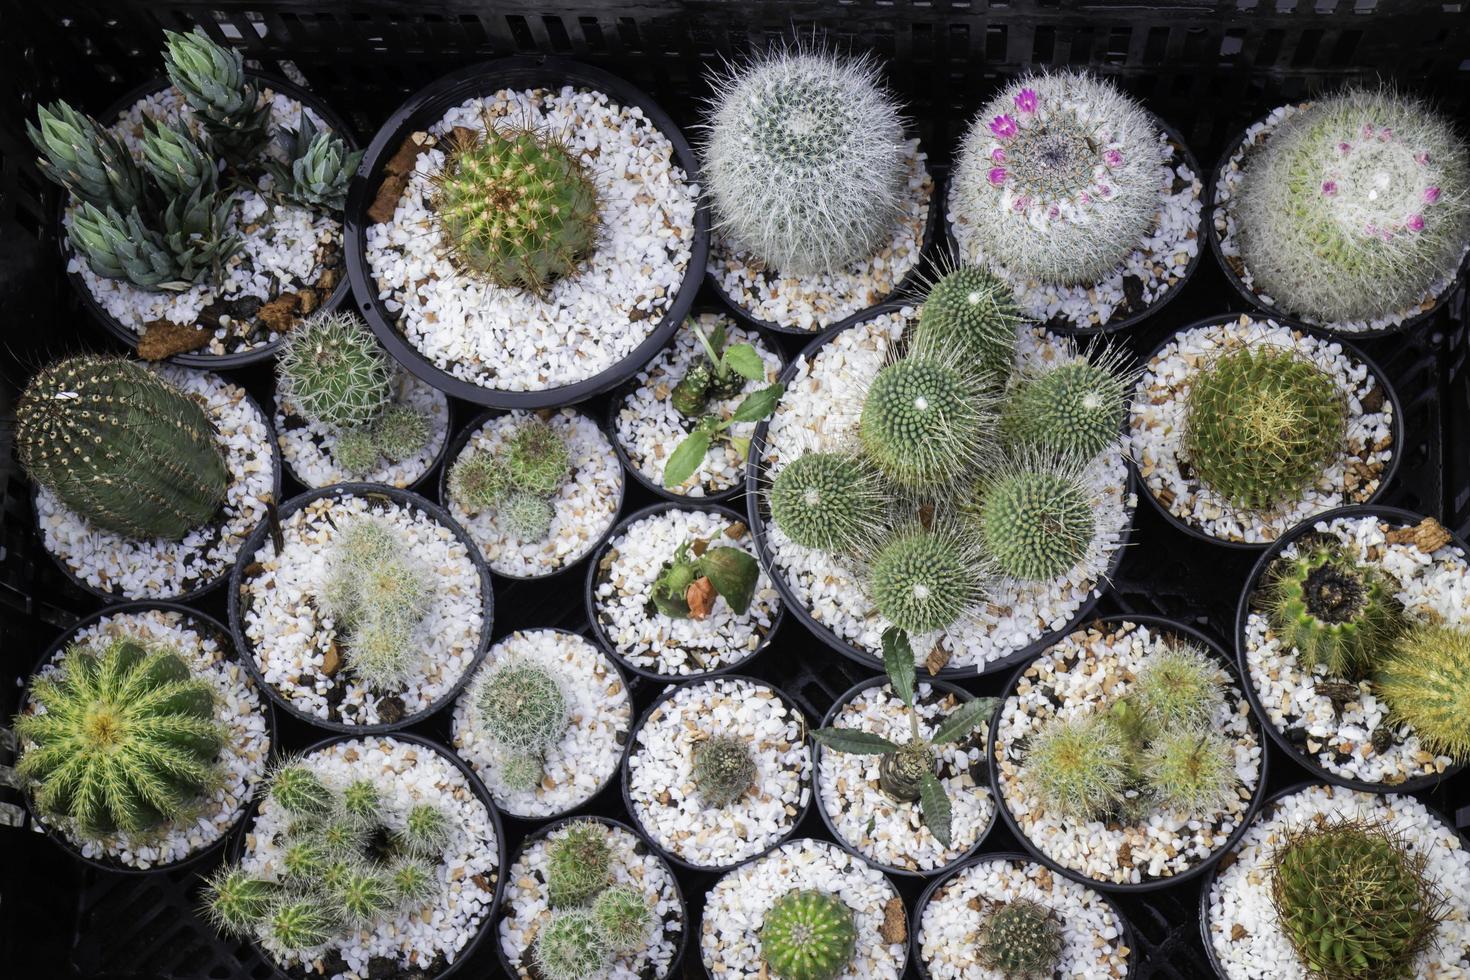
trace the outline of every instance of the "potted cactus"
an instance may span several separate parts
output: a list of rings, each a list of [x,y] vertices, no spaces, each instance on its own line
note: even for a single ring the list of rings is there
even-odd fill
[[[933,234],[934,185],[918,140],[906,137],[900,106],[883,85],[876,59],[804,46],[777,47],[711,76],[713,94],[707,109],[701,154],[714,223],[708,266],[711,282],[736,312],[763,327],[795,333],[812,333],[859,314],[895,293],[918,266],[925,243]]]
[[[1115,330],[1135,322],[1172,298],[1197,265],[1203,188],[1198,166],[1177,133],[1108,81],[1074,71],[1027,76],[1009,84],[977,113],[960,145],[947,202],[949,228],[960,257],[1006,279],[1024,313],[1052,328],[1073,331]]]
[[[479,774],[501,811],[522,818],[544,818],[574,810],[595,796],[615,775],[623,757],[633,719],[632,702],[621,671],[595,644],[560,629],[518,631],[494,644],[454,705],[452,746]]]
[[[98,121],[62,101],[41,107],[28,130],[42,172],[68,192],[61,218],[73,281],[81,297],[109,329],[149,360],[175,357],[188,364],[229,366],[265,358],[300,319],[318,308],[336,306],[347,291],[342,269],[342,216],[347,186],[360,158],[344,125],[317,100],[291,84],[245,71],[240,52],[220,46],[198,30],[188,35],[165,31],[164,67],[168,78],[132,92]]]
[[[1153,351],[1136,391],[1129,423],[1129,448],[1149,497],[1170,522],[1208,541],[1259,548],[1302,519],[1339,506],[1368,502],[1381,494],[1396,467],[1402,436],[1397,401],[1381,371],[1359,351],[1311,334],[1243,314],[1206,319],[1179,331]]]
[[[1350,88],[1321,99],[1279,107],[1251,125],[1230,148],[1215,175],[1212,238],[1226,275],[1249,302],[1272,315],[1346,334],[1371,335],[1401,329],[1427,315],[1456,284],[1470,241],[1470,155],[1452,123],[1417,98],[1388,91]]]
[[[220,582],[244,540],[264,518],[279,489],[280,471],[267,418],[243,389],[217,375],[169,366],[150,366],[116,357],[82,355],[58,361],[37,372],[16,407],[15,445],[20,461],[35,487],[35,511],[46,549],[76,582],[105,599],[163,599],[197,595]],[[101,447],[95,452],[82,452],[83,445]]]

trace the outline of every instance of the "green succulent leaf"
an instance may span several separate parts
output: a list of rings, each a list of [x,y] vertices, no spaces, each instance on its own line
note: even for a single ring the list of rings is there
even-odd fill
[[[884,632],[881,639],[884,666],[893,689],[906,706],[912,707],[914,703],[916,672],[914,656],[906,631],[897,627],[891,627]]]
[[[739,548],[729,547],[717,547],[708,549],[698,561],[698,571],[708,578],[716,591],[725,598],[737,615],[746,612],[752,600],[759,572],[759,564],[753,556]]]
[[[746,437],[734,436],[729,438],[730,445],[742,459],[748,459],[750,446],[750,439]]]
[[[939,843],[947,849],[952,843],[951,825],[952,815],[952,808],[944,787],[933,773],[925,773],[921,776],[919,785],[921,810],[924,822]]]
[[[666,463],[663,476],[664,485],[671,488],[681,485],[697,471],[710,447],[712,440],[712,436],[701,427],[688,435],[676,448]]]
[[[723,354],[723,364],[743,377],[752,380],[759,381],[765,379],[765,365],[755,348],[749,344],[744,343],[731,346]]]
[[[731,422],[752,422],[767,418],[774,410],[786,388],[783,384],[775,384],[750,394],[742,401],[733,414]]]
[[[900,747],[895,743],[878,735],[855,729],[829,727],[812,731],[812,736],[822,745],[835,751],[851,754],[880,755],[898,751]]]
[[[976,698],[965,703],[948,715],[938,727],[932,738],[932,743],[941,744],[957,741],[965,737],[976,727],[991,717],[999,702],[997,698]]]

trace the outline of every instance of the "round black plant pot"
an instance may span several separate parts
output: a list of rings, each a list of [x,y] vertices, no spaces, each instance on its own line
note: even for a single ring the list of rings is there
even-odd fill
[[[665,848],[642,826],[631,798],[631,761],[638,738],[652,715],[681,690],[715,679],[723,679],[748,682],[774,692],[786,707],[802,721],[803,730],[807,727],[806,717],[799,705],[784,691],[772,683],[744,674],[721,673],[696,677],[686,682],[669,684],[639,718],[631,733],[621,767],[620,786],[623,808],[643,838],[665,861],[684,871],[719,875],[761,858],[792,839],[810,810],[815,792],[815,755],[813,755],[807,800],[784,833],[759,851],[723,865],[706,866],[694,864]]]
[[[1144,893],[1172,887],[1200,877],[1237,843],[1258,810],[1265,795],[1269,774],[1269,757],[1265,743],[1260,741],[1260,759],[1257,783],[1248,806],[1232,833],[1204,860],[1177,874],[1131,883],[1118,883],[1090,877],[1081,871],[1067,867],[1044,853],[1021,828],[1006,802],[1002,791],[996,758],[996,742],[1006,702],[1015,695],[1019,683],[1030,663],[1017,667],[1006,684],[989,728],[986,759],[990,775],[993,798],[1002,821],[1031,857],[1052,870],[1080,883],[1099,890],[1122,893]],[[1169,632],[1192,641],[1212,656],[1236,684],[1244,689],[1245,685],[1238,674],[1235,662],[1217,643],[1202,632],[1179,621],[1152,615],[1117,614],[1096,619],[1087,626],[1131,623]],[[1255,721],[1259,728],[1261,723],[1258,717]]]
[[[1387,374],[1359,348],[1343,338],[1308,325],[1297,324],[1290,327],[1319,340],[1340,346],[1345,356],[1365,367],[1383,393],[1386,403],[1392,406],[1391,432],[1393,453],[1379,478],[1379,487],[1365,503],[1370,505],[1385,494],[1398,470],[1406,450],[1402,405],[1398,393]],[[1130,458],[1129,466],[1140,492],[1169,525],[1196,541],[1241,552],[1257,552],[1270,546],[1271,542],[1255,542],[1235,541],[1214,536],[1171,512],[1158,498],[1139,472],[1136,460]],[[1240,314],[1226,313],[1200,319],[1181,327],[1161,340],[1142,360],[1141,364],[1146,368],[1161,351],[1183,333],[1194,329],[1237,321]]]
[[[684,136],[668,114],[651,97],[620,78],[592,66],[555,56],[533,55],[492,60],[452,72],[412,95],[384,122],[370,144],[351,187],[347,201],[345,243],[347,270],[359,307],[383,345],[406,368],[421,379],[455,397],[500,409],[534,409],[574,404],[614,388],[637,372],[670,338],[692,306],[705,270],[709,244],[709,218],[703,203],[696,206],[688,269],[667,311],[645,340],[615,365],[587,379],[559,387],[528,391],[501,390],[466,381],[436,365],[403,335],[396,316],[382,300],[366,255],[366,233],[372,222],[366,213],[383,181],[383,166],[395,155],[405,139],[438,123],[446,112],[469,99],[507,89],[576,87],[598,91],[623,106],[637,107],[673,146],[674,163],[683,170],[690,185],[700,182],[697,161]]]
[[[32,682],[42,668],[48,665],[83,632],[103,620],[133,613],[160,611],[181,614],[192,629],[213,632],[220,649],[228,658],[238,662],[242,659],[227,628],[211,616],[177,602],[139,601],[110,606],[91,614],[57,637],[47,648],[26,680],[19,702],[21,714],[29,704]],[[141,868],[113,860],[105,860],[84,855],[81,848],[57,828],[41,816],[27,784],[20,785],[26,807],[34,822],[43,828],[47,837],[77,861],[103,872],[138,875],[177,870],[200,864],[223,848],[236,830],[253,811],[249,806],[242,809],[232,824],[212,842],[178,860]],[[274,703],[263,693],[252,675],[250,684],[261,694],[261,708],[265,716],[270,750],[278,745],[277,721]]]
[[[278,524],[267,521],[256,529],[242,547],[230,577],[228,608],[231,632],[243,663],[253,679],[282,710],[307,724],[335,732],[354,735],[396,733],[432,715],[454,700],[484,660],[493,628],[494,599],[489,571],[465,531],[442,508],[413,492],[379,484],[345,483],[306,492],[280,506]],[[391,723],[351,724],[318,716],[300,708],[265,679],[244,626],[243,590],[256,554],[287,520],[304,506],[324,497],[340,498],[358,496],[422,511],[447,528],[464,547],[479,576],[482,596],[482,625],[475,655],[455,683],[428,706]]]
[[[766,634],[754,649],[736,660],[712,669],[684,674],[663,674],[633,663],[620,651],[601,620],[596,592],[604,573],[601,566],[610,546],[610,541],[632,525],[644,519],[676,510],[696,511],[721,515],[731,524],[744,524],[744,518],[729,508],[714,503],[686,500],[653,504],[623,518],[591,554],[584,593],[586,611],[594,636],[603,649],[627,671],[641,678],[663,684],[669,684],[727,674],[744,666],[768,647],[784,621],[787,605],[784,598]]]
[[[114,337],[136,352],[141,334],[115,319],[95,297],[80,272],[68,268],[72,259],[82,261],[70,246],[63,220],[67,205],[67,195],[62,194],[55,216],[58,245],[63,265],[75,294],[86,309]],[[346,120],[334,112],[316,95],[278,76],[247,69],[246,74],[252,81],[288,96],[313,112],[352,150],[358,149],[357,138]],[[194,352],[176,354],[165,359],[169,363],[217,370],[242,367],[272,358],[284,339],[283,335],[272,342],[244,351],[220,355]],[[111,126],[140,99],[171,87],[168,78],[160,78],[145,82],[121,96],[96,118],[103,127]],[[342,306],[350,291],[349,280],[344,270],[329,295],[322,298],[313,314],[330,314]]]
[[[1413,793],[1432,788],[1458,774],[1465,766],[1463,762],[1452,764],[1442,773],[1415,777],[1396,784],[1371,782],[1336,774],[1321,765],[1315,753],[1311,753],[1272,723],[1255,687],[1250,669],[1247,645],[1247,629],[1253,597],[1270,567],[1287,546],[1314,532],[1316,524],[1339,518],[1373,517],[1403,526],[1417,525],[1423,516],[1400,508],[1370,505],[1356,505],[1331,510],[1309,517],[1283,534],[1263,552],[1246,580],[1237,608],[1234,639],[1238,660],[1238,671],[1244,692],[1261,725],[1279,748],[1316,778],[1330,784],[1372,793]],[[1452,543],[1469,560],[1470,548],[1460,536],[1447,529]]]

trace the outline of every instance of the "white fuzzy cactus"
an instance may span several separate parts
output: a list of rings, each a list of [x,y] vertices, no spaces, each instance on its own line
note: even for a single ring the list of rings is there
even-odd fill
[[[1254,286],[1291,314],[1319,323],[1355,322],[1415,309],[1437,284],[1453,277],[1470,238],[1470,169],[1465,146],[1448,123],[1419,101],[1386,91],[1349,90],[1292,113],[1273,130],[1261,149],[1245,157],[1235,209],[1239,247]]]
[[[784,273],[806,275],[834,271],[873,254],[887,238],[902,208],[902,195],[906,182],[906,144],[897,103],[880,84],[877,67],[870,57],[853,58],[822,51],[777,49],[714,79],[703,149],[704,169],[718,225],[733,242]]]
[[[1165,177],[1161,167],[1158,126],[1147,110],[1109,83],[1076,72],[1029,76],[1009,86],[981,110],[964,137],[949,197],[950,216],[964,259],[996,266],[1030,281],[1067,285],[1092,282],[1107,274],[1133,251],[1157,221]]]

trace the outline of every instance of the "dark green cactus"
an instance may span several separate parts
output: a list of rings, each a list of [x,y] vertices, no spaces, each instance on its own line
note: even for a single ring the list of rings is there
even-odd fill
[[[856,927],[852,910],[838,895],[814,889],[797,889],[784,894],[766,911],[759,935],[761,954],[772,975],[783,980],[832,980],[845,972],[851,963],[856,947]]]
[[[1265,592],[1269,618],[1285,645],[1295,648],[1298,660],[1307,671],[1322,666],[1329,677],[1355,680],[1365,675],[1406,627],[1402,607],[1394,595],[1398,585],[1376,566],[1355,561],[1336,544],[1321,543],[1303,546],[1293,559],[1280,558],[1270,566]]]
[[[1016,899],[1002,904],[990,911],[981,927],[977,960],[986,969],[999,972],[1008,980],[1051,980],[1060,961],[1063,942],[1063,932],[1061,924],[1047,907],[1025,899]]]

